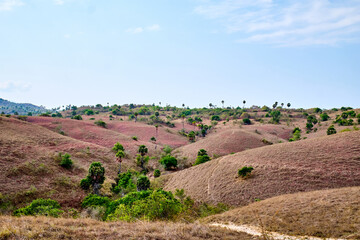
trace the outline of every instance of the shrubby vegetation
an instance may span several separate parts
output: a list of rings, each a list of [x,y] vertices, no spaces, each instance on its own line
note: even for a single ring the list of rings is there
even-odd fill
[[[33,201],[27,206],[16,210],[12,213],[16,216],[45,216],[57,217],[64,211],[60,210],[61,206],[60,205],[57,201],[49,199],[37,199]]]
[[[196,159],[194,165],[198,165],[206,162],[211,160],[211,159],[208,155],[206,150],[202,149],[199,150],[199,151]]]
[[[246,167],[248,166],[244,166],[244,167],[238,170],[238,176],[244,178],[246,178],[250,176],[252,171],[253,171],[254,168],[252,166]]]
[[[71,155],[67,153],[63,155],[60,154],[61,158],[60,166],[61,166],[67,169],[71,169],[73,164],[73,161],[71,159]]]

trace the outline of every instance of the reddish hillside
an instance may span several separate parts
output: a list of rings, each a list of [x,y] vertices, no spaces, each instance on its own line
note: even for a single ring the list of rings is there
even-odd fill
[[[203,201],[222,202],[236,206],[245,205],[252,202],[256,199],[264,199],[284,194],[331,188],[335,188],[360,185],[360,131],[337,134],[321,138],[289,143],[284,143],[245,151],[213,160],[209,162],[172,174],[165,186],[166,190],[183,189],[195,199]],[[251,178],[244,180],[237,177],[237,170],[245,166],[253,166],[254,170]]]
[[[0,190],[5,199],[8,199],[16,204],[30,200],[39,197],[50,197],[58,200],[66,205],[76,205],[80,200],[84,194],[80,189],[78,184],[81,178],[86,176],[89,165],[94,161],[99,161],[103,163],[107,171],[107,176],[114,176],[117,169],[117,164],[114,159],[113,154],[109,149],[97,145],[76,140],[51,131],[38,125],[10,118],[1,118],[0,123]],[[72,170],[67,170],[59,166],[57,156],[59,152],[70,153],[75,166]]]
[[[182,147],[175,150],[174,154],[179,157],[186,157],[192,164],[195,160],[199,149],[203,149],[207,150],[210,156],[216,155],[221,156],[227,155],[231,153],[235,153],[250,149],[261,147],[268,145],[263,140],[273,143],[277,143],[280,141],[288,141],[285,139],[289,138],[291,130],[282,126],[272,125],[257,125],[255,126],[243,126],[242,128],[230,126],[231,127],[222,127],[215,130],[206,137],[199,140],[194,143]]]

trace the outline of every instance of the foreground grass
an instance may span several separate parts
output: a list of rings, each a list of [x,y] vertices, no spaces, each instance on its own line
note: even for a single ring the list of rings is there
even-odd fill
[[[70,219],[42,217],[20,217],[0,216],[0,239],[155,239],[159,240],[176,239],[227,239],[231,240],[244,239],[255,239],[249,235],[224,229],[198,224],[171,223],[167,222],[149,222],[139,221],[134,223],[118,222],[102,222],[90,219]]]
[[[326,238],[337,238],[360,239],[360,187],[353,187],[349,188],[344,188],[286,195],[272,198],[258,202],[217,215],[211,216],[202,221],[209,223],[232,223],[238,225],[249,224],[247,225],[257,226],[266,231],[275,232],[291,235],[305,235]]]

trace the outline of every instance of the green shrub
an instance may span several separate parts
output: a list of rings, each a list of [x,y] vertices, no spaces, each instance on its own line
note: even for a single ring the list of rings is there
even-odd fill
[[[211,117],[211,121],[221,121],[221,119],[218,115],[214,115]]]
[[[250,175],[254,168],[250,166],[249,167],[245,166],[244,167],[238,170],[238,176],[244,178],[248,177]]]
[[[71,169],[72,165],[73,165],[73,161],[71,159],[71,155],[67,153],[64,156],[63,154],[60,164],[60,166],[65,168],[67,169]]]
[[[334,125],[331,125],[327,130],[327,135],[330,135],[338,133],[337,132],[335,128],[334,129]]]
[[[137,180],[137,190],[140,191],[145,191],[149,189],[150,187],[150,183],[149,179],[145,175],[141,175]]]
[[[81,203],[82,208],[94,207],[98,206],[102,206],[107,208],[111,201],[108,197],[104,197],[93,194],[89,194],[83,199],[82,204]]]
[[[87,115],[94,115],[94,111],[91,109],[87,109],[83,112]]]
[[[251,120],[248,118],[244,118],[243,121],[244,124],[247,125],[251,125]]]
[[[88,190],[90,188],[91,184],[91,179],[87,177],[87,178],[82,179],[80,182],[80,187],[85,190]]]
[[[281,115],[281,112],[277,110],[274,110],[273,112],[272,110],[270,114],[272,118],[271,121],[273,124],[279,124]]]
[[[200,149],[198,153],[198,155],[195,161],[194,166],[197,165],[204,163],[211,160],[211,159],[208,155],[206,150],[202,149]]]
[[[26,207],[15,210],[13,214],[16,216],[35,216],[39,215],[46,216],[57,217],[64,211],[60,210],[61,206],[60,205],[57,201],[49,199],[36,199]]]
[[[330,117],[327,113],[323,113],[321,114],[320,115],[321,121],[327,121],[331,118]]]
[[[139,140],[138,139],[138,137],[136,136],[132,136],[132,139],[135,141]]]
[[[76,115],[72,117],[70,118],[72,119],[79,120],[83,120],[81,115]]]
[[[196,136],[194,131],[190,131],[188,135],[187,136],[190,142],[194,142],[195,140],[195,136]]]
[[[121,192],[125,194],[136,191],[136,185],[133,183],[137,181],[136,180],[137,176],[139,173],[135,171],[128,170],[127,172],[119,174],[117,179],[116,180],[116,186],[113,187],[113,191],[116,193],[120,193]]]
[[[155,169],[153,174],[154,176],[154,178],[156,178],[160,177],[161,173],[162,172],[158,169]]]
[[[95,123],[95,125],[105,128],[107,127],[107,125],[104,121],[100,119],[101,120],[99,120],[93,123]]]
[[[178,163],[176,158],[172,156],[168,155],[164,157],[158,162],[167,170],[173,169],[177,168],[177,165]]]

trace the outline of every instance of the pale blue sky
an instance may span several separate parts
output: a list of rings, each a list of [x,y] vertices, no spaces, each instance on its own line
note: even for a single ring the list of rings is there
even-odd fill
[[[274,102],[291,102],[294,107],[317,107],[327,108],[343,106],[360,107],[360,0],[316,0],[290,1],[279,0],[114,0],[0,0],[0,97],[17,102],[28,102],[49,107],[71,104],[77,105],[90,104],[156,103],[160,102],[179,106],[183,103],[192,107],[208,106],[210,102],[220,106],[223,99],[226,105],[239,106],[244,98],[248,105],[270,105]]]

